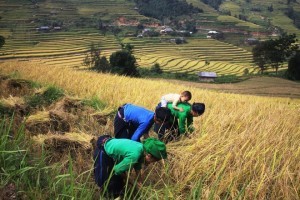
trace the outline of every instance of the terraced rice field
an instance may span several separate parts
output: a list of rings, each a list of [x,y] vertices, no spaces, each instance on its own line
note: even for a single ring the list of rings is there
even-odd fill
[[[137,58],[138,63],[140,67],[149,67],[158,62],[165,72],[194,74],[200,71],[214,71],[221,75],[229,74],[242,75],[246,68],[253,73],[252,61],[252,57],[251,53],[231,45],[211,39],[188,39],[188,43],[183,45],[176,45],[172,43],[165,42],[161,42],[157,40],[152,40],[131,38],[124,41],[134,46],[134,53]],[[65,32],[41,33],[37,32],[26,35],[15,35],[7,40],[7,44],[3,47],[0,55],[0,59],[27,59],[38,58],[45,63],[49,64],[74,67],[75,66],[81,66],[85,56],[92,43],[98,46],[102,51],[102,55],[109,57],[110,54],[120,49],[120,45],[113,36],[104,36],[98,33],[91,33],[78,30],[77,32]],[[205,61],[210,61],[209,65],[205,64]]]
[[[113,52],[121,48],[113,36],[104,36],[98,33],[90,33],[82,31],[76,31],[78,32],[67,33],[69,32],[45,33],[33,33],[28,36],[16,36],[7,40],[6,39],[6,43],[1,50],[0,59],[26,59],[39,58],[51,63],[52,62],[59,65],[78,66],[82,61],[90,47],[92,43],[93,44],[101,49],[102,55],[109,56]]]
[[[0,34],[6,38],[6,43],[0,51],[0,59],[27,59],[38,58],[50,64],[58,64],[64,66],[80,66],[85,55],[89,49],[91,44],[93,44],[101,49],[103,55],[108,56],[113,52],[120,49],[120,45],[113,36],[102,36],[97,29],[97,25],[101,21],[109,20],[115,23],[121,17],[132,20],[148,19],[140,14],[134,8],[134,2],[122,0],[91,0],[87,1],[73,0],[59,1],[61,0],[46,0],[41,2],[33,3],[29,1],[13,0],[0,0],[0,15],[3,19],[0,19]],[[47,26],[53,28],[52,26],[60,26],[61,30],[38,31],[37,29],[42,26]]]
[[[269,26],[266,24],[271,23],[274,27],[279,27],[285,31],[289,33],[295,33],[299,39],[300,32],[299,28],[295,27],[293,20],[287,17],[285,13],[289,8],[293,8],[296,14],[298,9],[300,9],[300,5],[298,1],[289,1],[269,0],[265,1],[257,0],[251,0],[250,3],[246,1],[233,0],[231,1],[226,1],[220,6],[219,10],[227,11],[231,11],[231,17],[227,16],[221,16],[229,21],[233,22],[235,21],[232,16],[246,15],[248,19],[247,21],[252,22],[253,24],[245,22],[246,21],[241,21],[241,24],[236,24],[236,26],[248,26],[252,28],[260,28],[255,26],[255,24],[260,25],[258,24],[262,24],[265,26]],[[273,11],[271,12],[267,9],[272,5]],[[224,21],[224,19],[219,19],[220,21]],[[289,4],[286,2],[290,2]]]
[[[173,43],[165,42],[161,42],[158,40],[152,42],[146,39],[140,39],[132,38],[125,41],[133,45],[135,50],[134,52],[138,60],[139,65],[142,67],[148,67],[153,65],[156,63],[160,64],[163,71],[176,73],[176,72],[192,74],[202,71],[212,71],[216,72],[220,75],[242,75],[247,67],[250,72],[255,72],[252,61],[252,53],[245,50],[226,43],[211,39],[204,39],[190,38],[187,40],[188,44],[177,45]],[[207,60],[210,64],[205,64]]]
[[[46,16],[50,18],[55,18],[57,16],[63,20],[68,18],[69,19],[75,19],[81,17],[85,17],[98,16],[105,17],[108,19],[112,19],[117,17],[126,15],[127,16],[140,19],[144,19],[147,18],[141,15],[134,9],[135,5],[133,1],[119,0],[90,0],[86,1],[76,0],[66,0],[62,1],[58,0],[46,0],[42,2],[38,1],[34,4],[29,1],[13,0],[1,0],[0,4],[3,10],[7,17],[15,19],[19,19],[38,16],[41,17]],[[13,10],[15,12],[10,12]]]
[[[68,3],[56,0],[52,1],[48,1],[38,4],[32,4],[29,2],[22,2],[18,0],[0,0],[0,4],[3,9],[0,12],[1,19],[0,22],[0,35],[6,36],[6,43],[2,48],[0,54],[0,59],[5,61],[7,59],[21,59],[19,60],[37,59],[41,62],[51,65],[58,65],[64,67],[81,67],[83,60],[92,43],[101,49],[101,54],[107,57],[112,53],[121,48],[118,40],[112,35],[105,35],[100,34],[96,27],[76,28],[74,24],[79,22],[83,19],[88,19],[91,24],[100,19],[103,20],[106,18],[117,19],[121,16],[129,20],[143,19],[145,17],[138,14],[134,7],[133,2],[118,0],[109,1],[105,0],[100,1],[92,0],[82,2],[78,0],[69,0]],[[173,73],[183,73],[194,74],[200,71],[214,71],[221,75],[242,75],[247,68],[250,73],[255,72],[252,61],[252,53],[245,50],[226,43],[211,39],[188,38],[186,44],[178,45],[173,43],[167,42],[168,38],[164,38],[163,42],[160,38],[146,39],[148,38],[126,38],[121,42],[133,44],[134,48],[134,54],[140,67],[149,67],[156,63],[160,64],[163,71]],[[63,22],[62,30],[58,31],[41,32],[36,30],[36,28],[51,22],[60,20]]]

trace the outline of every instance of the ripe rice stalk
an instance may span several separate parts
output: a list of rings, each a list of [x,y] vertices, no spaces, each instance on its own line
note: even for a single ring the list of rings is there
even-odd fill
[[[35,122],[36,123],[49,121],[50,119],[49,112],[47,111],[41,111],[33,115],[30,115],[26,120],[27,123],[31,123]]]
[[[81,98],[96,96],[108,105],[107,107],[113,110],[124,103],[133,103],[153,110],[162,95],[168,92],[178,92],[189,89],[193,94],[192,102],[206,102],[206,111],[202,117],[194,118],[195,132],[189,138],[185,137],[175,142],[168,143],[167,148],[169,153],[168,166],[168,176],[164,175],[157,179],[158,184],[153,195],[160,197],[168,196],[166,188],[173,193],[173,197],[184,198],[196,193],[191,188],[195,185],[201,185],[197,195],[204,199],[211,198],[222,199],[226,197],[230,199],[275,199],[279,197],[286,199],[296,199],[299,195],[298,188],[300,188],[300,153],[298,141],[300,141],[300,129],[298,125],[300,121],[300,101],[296,99],[230,94],[174,84],[160,80],[146,80],[113,75],[74,70],[67,68],[42,66],[36,62],[8,62],[0,64],[1,71],[8,74],[16,70],[25,78],[45,83],[52,83]]]
[[[75,141],[81,143],[83,147],[90,147],[90,141],[94,137],[88,134],[75,132],[69,132],[62,135],[54,134],[46,134],[34,136],[32,137],[34,141],[40,144],[41,144],[47,139],[56,138],[68,140],[71,142],[71,141]]]
[[[17,104],[19,105],[24,104],[24,99],[20,97],[9,96],[9,98],[1,99],[0,100],[1,104],[6,107],[13,107]]]

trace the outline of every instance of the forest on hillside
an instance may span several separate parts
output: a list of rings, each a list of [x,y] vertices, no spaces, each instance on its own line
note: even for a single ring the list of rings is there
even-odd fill
[[[221,5],[224,0],[200,0],[204,3],[207,4],[216,9],[218,9],[220,5]]]
[[[140,14],[162,20],[163,19],[167,17],[175,17],[188,14],[199,13],[203,12],[203,10],[199,8],[193,7],[193,5],[192,4],[188,4],[185,0],[184,1],[174,0],[167,0],[163,1],[159,0],[135,0],[136,3],[139,10]]]

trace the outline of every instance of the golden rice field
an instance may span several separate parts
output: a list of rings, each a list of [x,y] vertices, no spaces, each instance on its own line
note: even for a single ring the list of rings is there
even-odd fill
[[[103,20],[110,19],[113,25],[121,16],[134,23],[137,20],[147,20],[147,18],[138,14],[134,7],[134,3],[130,1],[119,0],[107,1],[93,1],[84,2],[77,0],[68,1],[68,3],[64,3],[60,1],[48,1],[40,3],[36,6],[28,1],[20,3],[19,1],[0,0],[0,5],[4,8],[0,13],[2,18],[0,21],[0,35],[6,36],[6,44],[1,48],[0,59],[38,60],[48,65],[55,66],[59,65],[63,67],[81,67],[84,58],[92,43],[102,50],[102,55],[108,57],[114,52],[121,48],[119,41],[116,37],[108,34],[106,35],[100,34],[96,27],[79,28],[73,25],[83,19]],[[244,70],[248,69],[250,73],[256,71],[253,66],[251,53],[245,50],[229,44],[215,40],[207,39],[188,38],[188,43],[183,45],[175,45],[172,43],[160,41],[158,38],[150,39],[126,38],[120,42],[132,44],[135,48],[134,51],[139,67],[150,67],[156,63],[160,64],[164,72],[194,74],[200,71],[214,71],[221,75],[243,75]],[[64,21],[62,30],[58,31],[40,32],[35,29],[40,26],[38,22],[37,18],[48,23],[52,21]],[[212,17],[216,18],[215,14],[206,12],[213,11],[208,6],[198,2],[189,1],[197,6],[205,6],[205,12],[202,17],[203,19]],[[209,61],[211,65],[205,65],[205,61]],[[88,22],[84,21],[83,24]]]
[[[46,1],[35,3],[30,1],[8,0],[0,0],[0,17],[0,34],[6,38],[6,44],[1,48],[0,55],[0,59],[15,59],[43,58],[45,63],[57,65],[59,63],[63,66],[80,66],[85,55],[92,43],[102,49],[102,55],[108,56],[113,52],[121,48],[115,37],[109,35],[103,36],[96,27],[99,20],[108,21],[113,24],[121,17],[125,17],[133,22],[137,20],[147,20],[148,18],[139,14],[134,8],[135,3],[123,0],[98,1],[92,0],[87,2],[78,0],[66,1]],[[52,26],[52,22],[58,22],[62,24],[62,30],[45,32],[36,30],[41,26]],[[76,23],[81,23],[81,25],[76,25]]]
[[[45,83],[54,84],[64,89],[69,93],[81,97],[97,96],[102,100],[107,103],[109,108],[115,109],[120,105],[128,102],[143,106],[153,110],[162,95],[171,92],[179,92],[183,90],[190,90],[193,95],[192,102],[204,102],[207,108],[204,115],[194,120],[196,131],[188,138],[184,138],[180,141],[167,144],[169,155],[168,163],[164,163],[165,167],[152,185],[147,185],[143,188],[151,192],[156,199],[250,199],[300,199],[300,148],[299,144],[300,138],[300,103],[299,99],[261,97],[248,95],[230,94],[211,91],[190,86],[185,86],[161,80],[152,80],[132,78],[107,74],[102,74],[85,71],[79,71],[69,68],[57,66],[50,67],[44,64],[32,61],[28,62],[12,62],[8,61],[0,64],[0,72],[6,74],[13,73],[23,78]]]
[[[121,42],[133,44],[134,48],[134,55],[136,56],[139,67],[150,67],[156,63],[160,64],[162,70],[166,72],[195,74],[200,71],[214,71],[221,75],[243,75],[245,69],[248,69],[251,74],[256,72],[252,62],[252,53],[245,50],[226,43],[211,39],[205,39],[189,38],[187,44],[177,45],[157,39],[148,39],[126,38]],[[58,65],[66,67],[81,67],[85,56],[92,43],[101,50],[101,55],[108,58],[114,52],[120,49],[120,45],[117,41],[115,37],[110,35],[104,36],[98,33],[92,33],[78,30],[73,32],[34,33],[24,36],[20,35],[16,35],[12,38],[8,39],[1,50],[0,59],[37,59],[49,65]],[[205,65],[205,61],[209,61],[210,65]]]
[[[296,98],[300,98],[300,85],[298,82],[292,81],[285,79],[273,77],[257,76],[234,84],[230,83],[216,84],[205,83],[185,81],[175,80],[169,80],[170,82],[182,85],[211,90],[222,92],[240,94],[247,94],[259,96],[278,97]]]
[[[176,72],[192,74],[202,71],[212,71],[216,72],[220,75],[243,75],[245,69],[248,69],[250,73],[255,73],[256,71],[252,62],[252,53],[232,45],[217,40],[209,39],[188,38],[186,44],[177,45],[166,41],[145,39],[133,38],[127,38],[122,41],[134,45],[134,53],[137,58],[139,66],[144,67],[148,67],[153,65],[156,63],[160,64],[163,71],[168,72]],[[209,61],[209,65],[204,64]]]
[[[102,16],[103,19],[109,19],[114,18],[125,15],[130,17],[140,19],[145,19],[145,17],[139,14],[134,8],[134,3],[130,1],[120,0],[105,0],[100,1],[94,0],[86,1],[74,0],[66,2],[64,1],[54,1],[38,2],[38,7],[34,7],[34,4],[29,1],[28,2],[5,0],[1,0],[0,3],[1,6],[6,9],[15,9],[12,11],[17,11],[16,13],[12,12],[6,12],[9,10],[5,10],[9,19],[22,19],[25,17],[32,17],[32,13],[38,16],[46,16],[50,17],[57,16],[64,19],[73,19],[77,17],[89,17],[92,15],[97,15]],[[56,12],[50,12],[54,10]]]

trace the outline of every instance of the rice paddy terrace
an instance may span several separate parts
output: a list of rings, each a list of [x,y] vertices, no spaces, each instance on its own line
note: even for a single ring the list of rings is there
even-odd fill
[[[300,10],[300,6],[299,1],[287,1],[269,0],[265,1],[257,0],[246,1],[234,0],[232,1],[226,1],[222,3],[219,9],[221,11],[230,11],[231,16],[236,16],[243,15],[247,16],[247,21],[250,21],[258,25],[261,25],[266,27],[270,27],[270,25],[274,27],[279,27],[283,30],[289,33],[294,33],[300,36],[300,30],[295,25],[295,21],[287,16],[287,10],[292,9],[295,15],[299,15]]]
[[[138,60],[140,66],[151,66],[158,62],[164,71],[168,72],[193,74],[200,71],[214,71],[219,74],[234,75],[242,75],[247,68],[250,73],[254,71],[252,60],[252,54],[245,50],[229,44],[212,39],[207,39],[189,38],[186,44],[178,45],[168,42],[164,42],[158,39],[156,41],[144,39],[132,38],[124,41],[133,45],[135,50],[134,52]]]
[[[114,22],[116,22],[122,17],[132,21],[133,23],[138,20],[148,20],[145,16],[140,15],[134,8],[133,2],[120,0],[104,0],[100,1],[92,0],[82,2],[78,0],[45,0],[38,4],[34,4],[29,1],[22,2],[18,0],[0,0],[1,9],[0,14],[2,18],[0,21],[0,34],[6,38],[6,44],[1,48],[0,55],[0,59],[4,61],[8,59],[30,60],[36,59],[43,63],[54,65],[74,67],[81,67],[83,60],[92,43],[101,49],[101,54],[107,57],[113,52],[117,51],[121,48],[119,39],[109,33],[105,35],[99,32],[97,25],[99,21],[111,20],[111,26],[115,26]],[[200,71],[214,71],[221,75],[242,75],[246,69],[251,73],[256,71],[253,65],[251,52],[230,44],[211,39],[192,38],[188,38],[186,44],[178,45],[168,42],[164,39],[158,38],[126,38],[120,42],[129,43],[134,46],[134,53],[137,58],[138,65],[141,67],[149,67],[156,63],[160,64],[162,70],[166,72],[194,74]],[[54,23],[61,24],[61,30],[37,31],[39,27],[52,24]],[[215,11],[212,15],[216,15]]]
[[[39,59],[50,64],[59,64],[63,66],[77,66],[81,64],[88,50],[92,43],[100,47],[102,51],[102,55],[109,55],[120,48],[114,37],[108,36],[105,37],[99,34],[82,31],[79,30],[74,32],[56,33],[44,33],[40,34],[38,33],[33,36],[22,37],[21,35],[7,41],[7,45],[4,46],[1,53],[0,58],[5,59],[17,58],[18,59]]]
[[[251,53],[231,45],[210,39],[189,39],[188,44],[180,45],[176,45],[166,42],[160,42],[150,39],[138,39],[132,38],[124,41],[134,45],[134,52],[141,67],[149,67],[155,63],[159,63],[164,71],[169,72],[177,72],[194,73],[200,70],[205,71],[215,71],[220,74],[232,74],[241,75],[247,67],[251,73],[254,69],[251,65],[252,56]],[[114,36],[104,36],[98,33],[92,33],[79,30],[76,32],[34,33],[26,35],[18,34],[14,34],[14,37],[8,39],[7,43],[3,48],[0,57],[2,59],[38,59],[42,62],[52,65],[70,66],[72,67],[81,66],[84,58],[92,43],[98,44],[102,51],[102,55],[108,56],[113,52],[121,48]],[[210,65],[205,64],[206,60],[210,62]]]
[[[15,0],[11,1],[5,0],[1,0],[0,3],[1,8],[0,15],[2,18],[0,21],[0,34],[6,38],[6,43],[1,50],[0,59],[23,59],[42,58],[46,62],[68,66],[80,65],[85,55],[91,44],[94,44],[102,49],[102,55],[109,55],[120,48],[114,36],[105,36],[99,33],[96,26],[99,20],[112,19],[117,19],[122,16],[138,19],[144,19],[145,17],[137,13],[133,8],[132,3],[124,3],[124,1],[86,1],[84,2],[76,0],[64,1],[44,1],[39,4],[34,4],[29,1],[24,2]],[[40,30],[42,27],[52,27],[54,23],[60,29]],[[49,61],[44,58],[51,58]]]

